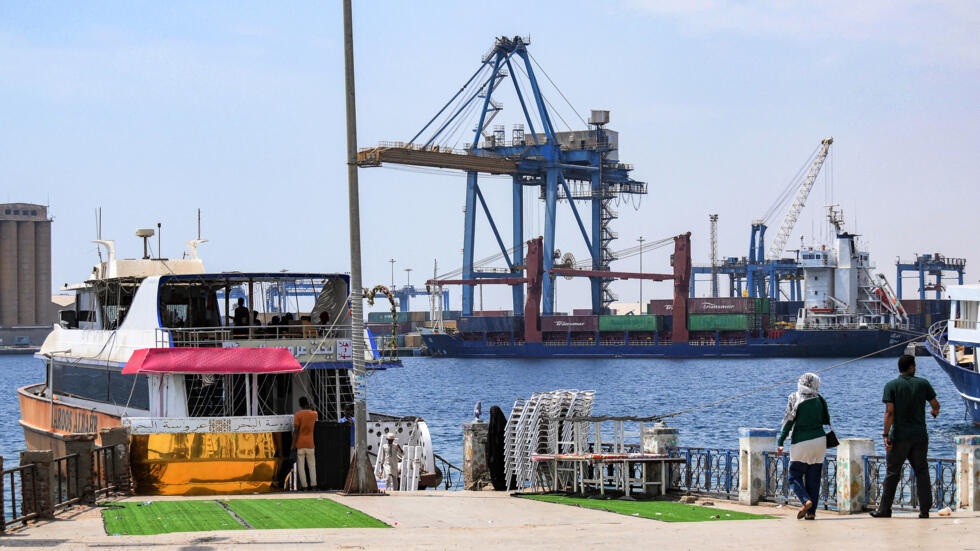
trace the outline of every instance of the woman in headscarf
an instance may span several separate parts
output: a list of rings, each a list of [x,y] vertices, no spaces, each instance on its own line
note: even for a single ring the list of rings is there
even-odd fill
[[[806,373],[799,378],[797,390],[789,395],[781,432],[778,439],[778,453],[782,454],[784,441],[792,433],[788,482],[802,504],[796,518],[814,520],[820,493],[822,468],[826,450],[826,435],[823,426],[831,424],[827,403],[819,393],[820,379],[816,374]]]

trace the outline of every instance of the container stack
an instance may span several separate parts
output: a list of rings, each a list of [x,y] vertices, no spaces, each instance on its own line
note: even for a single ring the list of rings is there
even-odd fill
[[[771,307],[769,298],[740,298],[721,297],[717,298],[691,298],[687,300],[688,318],[688,329],[692,331],[754,331],[768,329],[771,325]],[[650,300],[646,311],[652,316],[673,316],[673,299]]]

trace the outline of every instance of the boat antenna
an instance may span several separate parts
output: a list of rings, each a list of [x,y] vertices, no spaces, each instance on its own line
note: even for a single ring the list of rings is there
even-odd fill
[[[102,240],[101,228],[102,222],[102,211],[101,207],[98,207],[95,214],[96,222],[97,240]],[[100,265],[103,261],[101,254],[101,249],[97,244],[96,248],[99,259]]]
[[[162,225],[159,221],[157,224],[158,250],[158,260],[162,258],[161,241],[162,233]]]
[[[201,210],[199,207],[197,210],[197,239],[200,240],[201,238]]]

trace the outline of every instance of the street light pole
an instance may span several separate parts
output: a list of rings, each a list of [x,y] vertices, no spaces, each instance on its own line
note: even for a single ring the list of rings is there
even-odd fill
[[[359,213],[359,198],[357,156],[356,115],[351,0],[343,0],[344,34],[347,162],[348,176],[350,241],[350,295],[353,381],[352,385],[355,409],[355,452],[345,485],[345,492],[349,494],[378,494],[377,483],[367,455],[367,424],[365,354],[363,319],[363,292],[362,281]]]
[[[639,288],[639,312],[642,316],[644,310],[643,305],[643,280],[642,277],[639,281],[640,290]],[[641,274],[643,271],[642,263],[643,253],[643,244],[645,240],[642,235],[636,240],[640,243],[639,260],[639,270]]]
[[[393,258],[388,261],[391,265],[391,289],[393,292],[395,288],[394,275],[394,265],[397,261]]]
[[[406,272],[407,276],[407,287],[411,287],[410,282],[410,274],[413,269],[411,268],[407,268],[403,270]]]

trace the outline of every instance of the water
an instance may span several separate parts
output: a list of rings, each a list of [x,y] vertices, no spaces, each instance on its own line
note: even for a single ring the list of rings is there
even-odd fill
[[[650,416],[669,413],[747,391],[844,361],[829,359],[711,359],[667,360],[658,359],[552,360],[404,358],[404,367],[375,373],[368,378],[369,409],[386,413],[423,416],[429,424],[435,451],[454,464],[462,465],[462,423],[472,420],[473,404],[482,399],[485,421],[491,405],[499,405],[507,416],[516,398],[530,396],[531,392],[561,389],[596,389],[595,414]],[[874,438],[879,455],[884,453],[880,438],[884,408],[880,400],[883,384],[897,375],[896,358],[862,360],[821,374],[823,394],[828,401],[837,436]],[[670,425],[680,429],[680,445],[737,448],[737,427],[744,426],[779,428],[787,396],[796,386],[789,384],[670,419]],[[44,380],[44,364],[29,355],[0,355],[0,393],[6,398],[0,402],[0,452],[7,466],[16,464],[17,453],[24,448],[16,388]],[[930,457],[953,457],[952,436],[978,432],[964,416],[964,406],[953,386],[931,357],[917,358],[918,374],[930,380],[944,409],[936,421],[929,416]]]

